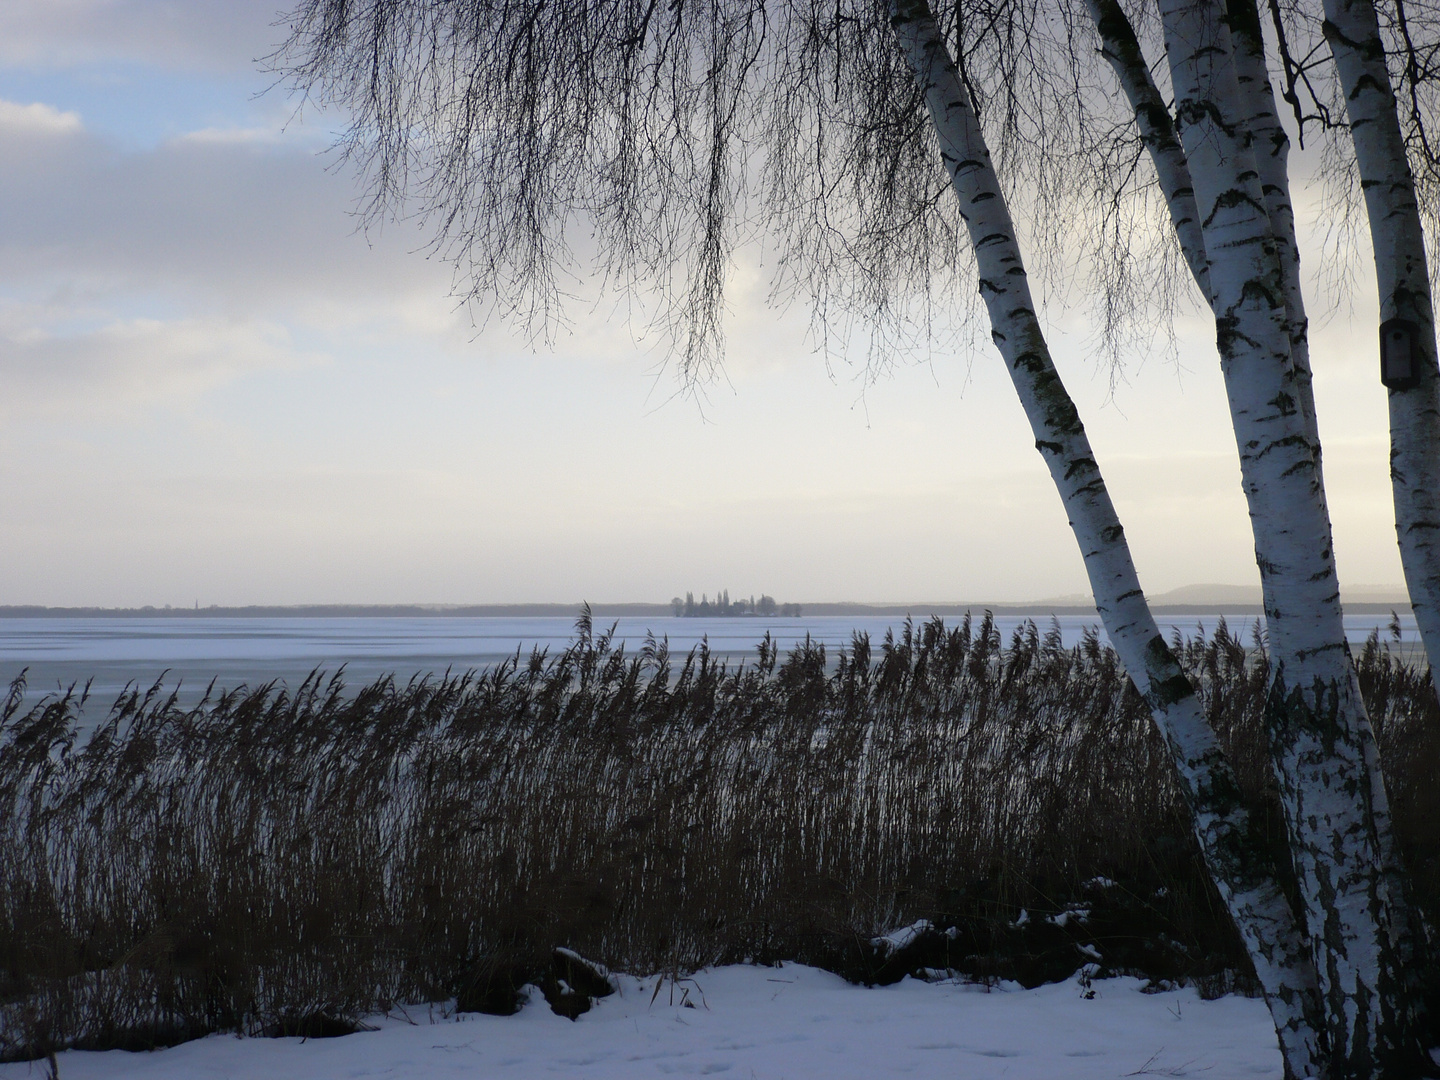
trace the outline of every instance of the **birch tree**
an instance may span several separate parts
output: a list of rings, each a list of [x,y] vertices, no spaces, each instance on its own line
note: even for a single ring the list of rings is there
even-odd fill
[[[1329,1062],[1333,1076],[1412,1075],[1425,1068],[1416,995],[1405,988],[1416,946],[1373,736],[1357,690],[1343,633],[1321,472],[1298,258],[1285,164],[1288,139],[1278,122],[1255,5],[1243,0],[1227,6],[1161,1],[1164,48],[1175,97],[1175,123],[1159,95],[1133,30],[1118,5],[1090,2],[1103,50],[1132,108],[1168,201],[1181,248],[1217,319],[1217,337],[1255,537],[1271,640],[1280,661],[1270,725],[1273,753],[1324,998]],[[1335,907],[1365,914],[1342,924],[1330,916]],[[1335,896],[1336,881],[1349,896]]]
[[[1316,976],[1274,872],[1249,830],[1235,783],[1191,686],[1168,648],[1146,603],[1121,526],[1073,402],[1056,373],[1038,318],[1004,194],[993,169],[984,135],[956,65],[925,0],[895,0],[891,24],[922,91],[973,248],[994,343],[1006,365],[1082,551],[1098,613],[1129,674],[1144,693],[1174,761],[1193,815],[1196,835],[1218,888],[1244,939],[1272,1011],[1288,1071],[1301,1077],[1318,1071]]]
[[[1324,34],[1335,62],[1366,208],[1374,254],[1382,325],[1398,319],[1414,326],[1412,348],[1413,377],[1388,387],[1391,438],[1391,472],[1397,531],[1410,598],[1433,671],[1440,671],[1440,369],[1437,365],[1434,314],[1420,212],[1375,10],[1369,0],[1325,0]]]
[[[1274,21],[1289,98],[1300,126],[1312,121],[1340,152],[1329,173],[1341,196],[1342,212],[1366,216],[1376,272],[1381,326],[1400,320],[1413,348],[1411,377],[1392,381],[1387,387],[1391,440],[1391,477],[1397,535],[1408,592],[1432,671],[1440,673],[1440,378],[1424,224],[1436,225],[1435,180],[1440,177],[1440,159],[1431,129],[1436,111],[1434,62],[1440,39],[1433,8],[1397,0],[1385,11],[1385,28],[1373,0],[1328,0],[1308,6],[1276,3]],[[1294,60],[1296,50],[1313,56],[1327,51],[1333,62],[1324,72]],[[1416,165],[1431,187],[1428,213],[1417,187]],[[1359,207],[1348,196],[1359,189]]]
[[[1305,909],[1296,919],[1256,838],[1214,736],[1148,611],[1120,524],[1077,412],[1050,361],[1010,205],[1022,182],[1043,195],[1070,185],[1063,128],[1085,129],[1090,96],[1077,75],[1076,21],[1065,4],[963,3],[938,13],[922,0],[811,2],[601,0],[556,6],[509,0],[458,5],[432,0],[308,0],[289,16],[292,38],[276,62],[304,90],[349,109],[354,121],[341,147],[364,174],[370,214],[417,212],[434,223],[437,247],[456,261],[463,295],[543,328],[559,309],[576,230],[593,236],[593,273],[647,306],[686,376],[701,376],[721,359],[723,294],[731,256],[755,222],[781,245],[779,289],[811,299],[821,331],[848,338],[850,317],[869,325],[873,352],[944,333],[947,314],[978,292],[993,341],[1011,376],[1080,547],[1102,621],[1170,747],[1208,867],[1256,964],[1290,1075],[1402,1076],[1422,1067],[1392,930],[1406,912],[1385,870],[1384,791],[1343,635],[1306,364],[1303,301],[1277,235],[1289,187],[1262,180],[1250,133],[1266,122],[1263,94],[1246,94],[1230,29],[1212,5],[1168,0],[1160,8],[1179,124],[1161,101],[1134,110],[1157,157],[1189,172],[1166,193],[1190,269],[1215,313],[1279,676],[1271,732]],[[999,157],[992,160],[986,129],[1000,135]]]

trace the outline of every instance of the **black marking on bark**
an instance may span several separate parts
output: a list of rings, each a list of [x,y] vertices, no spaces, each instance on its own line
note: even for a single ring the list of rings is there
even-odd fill
[[[1233,125],[1226,124],[1219,111],[1218,105],[1211,101],[1202,99],[1188,99],[1177,104],[1176,115],[1177,126],[1183,127],[1187,125],[1208,122],[1219,128],[1228,135],[1234,136],[1235,132]]]
[[[1360,43],[1351,39],[1341,31],[1337,25],[1327,18],[1322,23],[1322,33],[1326,40],[1333,46],[1337,43],[1360,52],[1364,52]]]
[[[1173,128],[1173,121],[1169,112],[1163,105],[1157,102],[1148,101],[1140,104],[1135,110],[1137,117],[1143,120],[1153,131],[1152,138],[1157,145],[1168,145],[1174,140],[1164,138]]]
[[[1266,213],[1265,208],[1247,192],[1239,188],[1231,188],[1218,196],[1212,206],[1210,214],[1205,218],[1202,224],[1207,227],[1212,224],[1217,214],[1222,210],[1231,209],[1248,205],[1263,217]]]
[[[1278,310],[1284,307],[1283,299],[1277,299],[1276,294],[1258,278],[1251,278],[1244,283],[1241,292],[1240,303],[1250,300],[1258,299],[1268,306],[1273,310]]]
[[[1162,708],[1168,708],[1185,698],[1193,696],[1194,690],[1188,678],[1182,674],[1177,674],[1159,682],[1152,682],[1152,694]],[[1218,786],[1213,780],[1209,786],[1213,788]]]
[[[1275,450],[1301,446],[1309,450],[1309,441],[1305,435],[1297,433],[1273,440],[1267,444],[1254,455],[1254,459],[1258,461]],[[1313,459],[1307,454],[1306,463],[1313,466]]]
[[[1194,687],[1180,669],[1163,636],[1157,634],[1146,643],[1144,650],[1144,661],[1150,688],[1150,696],[1159,709],[1167,709],[1176,703],[1194,694]],[[1197,800],[1208,803],[1208,799],[1202,794],[1205,785],[1200,783],[1197,787]],[[1213,777],[1217,770],[1206,770]]]
[[[1223,359],[1228,359],[1235,355],[1237,344],[1242,342],[1252,344],[1249,338],[1239,332],[1239,321],[1237,317],[1232,315],[1216,315],[1216,336],[1217,348]]]
[[[1287,417],[1296,413],[1297,409],[1295,399],[1282,390],[1277,396],[1266,403],[1275,408],[1278,414],[1283,417]]]
[[[1128,18],[1115,0],[1101,0],[1097,5],[1100,15],[1097,21],[1097,28],[1104,39],[1123,49],[1128,56],[1138,55],[1139,45]]]
[[[1350,101],[1358,99],[1363,91],[1367,88],[1381,95],[1383,100],[1389,100],[1391,95],[1387,88],[1383,87],[1377,78],[1367,73],[1359,78],[1356,82],[1353,90],[1347,95]]]

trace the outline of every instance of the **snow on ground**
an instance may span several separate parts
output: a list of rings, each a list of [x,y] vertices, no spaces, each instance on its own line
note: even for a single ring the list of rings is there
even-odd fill
[[[1202,1077],[1206,1080],[1281,1079],[1283,1066],[1264,1003],[1239,996],[1204,1002],[1192,989],[1145,995],[1134,978],[1096,981],[1092,1000],[1077,980],[1029,990],[912,981],[867,990],[823,971],[793,964],[778,968],[738,966],[706,970],[677,985],[666,979],[652,1004],[657,978],[620,977],[621,990],[572,1023],[552,1013],[538,994],[517,1016],[449,1015],[426,1006],[375,1020],[379,1030],[326,1040],[209,1038],[151,1054],[67,1052],[58,1056],[62,1080],[348,1080],[352,1078],[537,1078],[560,1076],[598,1080],[711,1075],[747,1080],[874,1080],[888,1076],[958,1080],[1111,1080],[1122,1077]],[[44,1063],[0,1065],[0,1080],[46,1076]]]

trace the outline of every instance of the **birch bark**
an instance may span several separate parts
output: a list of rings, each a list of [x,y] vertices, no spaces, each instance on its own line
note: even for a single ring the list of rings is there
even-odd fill
[[[1185,262],[1208,305],[1213,306],[1208,258],[1188,166],[1168,107],[1150,75],[1150,69],[1129,19],[1116,0],[1087,0],[1087,6],[1101,38],[1101,54],[1111,67],[1132,108],[1138,132],[1153,164]]]
[[[993,338],[1008,369],[1081,548],[1099,615],[1127,670],[1145,695],[1177,769],[1209,870],[1249,949],[1275,1022],[1288,1072],[1296,1077],[1317,1074],[1318,980],[1302,935],[1239,797],[1238,788],[1191,686],[1163,639],[1144,598],[1124,534],[1076,409],[1056,372],[1035,312],[1012,220],[972,105],[926,0],[892,0],[892,22],[899,42],[922,89],[975,252]]]
[[[1340,78],[1370,226],[1380,301],[1380,319],[1403,318],[1417,324],[1423,354],[1418,387],[1388,390],[1391,435],[1391,476],[1398,539],[1408,590],[1432,672],[1440,675],[1440,382],[1431,291],[1418,206],[1375,10],[1370,0],[1324,0],[1324,32]]]
[[[1389,885],[1375,811],[1384,822],[1386,801],[1375,770],[1373,740],[1343,633],[1328,514],[1292,354],[1284,265],[1248,134],[1232,40],[1219,5],[1195,0],[1161,0],[1161,13],[1182,143],[1190,172],[1208,257],[1219,348],[1264,589],[1266,618],[1278,673],[1267,720],[1325,1009],[1329,1073],[1333,1078],[1417,1075],[1423,1058],[1401,987],[1403,975],[1390,930],[1408,918]]]
[[[1324,31],[1341,83],[1370,226],[1380,302],[1380,319],[1404,318],[1419,326],[1422,351],[1419,386],[1388,390],[1391,437],[1391,476],[1397,535],[1408,589],[1434,679],[1440,671],[1440,493],[1440,373],[1436,361],[1435,334],[1429,277],[1418,205],[1375,10],[1369,0],[1326,0]],[[1428,970],[1424,933],[1416,926],[1412,911],[1409,924],[1397,928],[1398,946],[1409,976],[1412,999],[1424,1000],[1423,973]],[[1392,840],[1388,857],[1397,879],[1391,890],[1402,891],[1405,883]]]
[[[1279,246],[1297,395],[1318,464],[1320,449],[1308,348],[1308,326],[1299,271],[1299,255],[1288,181],[1289,139],[1278,119],[1265,59],[1257,7],[1252,0],[1230,0],[1230,26],[1237,28],[1237,80],[1245,126],[1255,154],[1266,211]],[[1155,83],[1131,23],[1116,0],[1086,0],[1102,42],[1101,53],[1111,67],[1134,112],[1136,124],[1164,193],[1181,250],[1193,277],[1210,306],[1214,307],[1209,278],[1209,264],[1187,161],[1168,108]]]
[[[1291,358],[1301,412],[1316,461],[1317,481],[1323,488],[1323,471],[1308,346],[1308,325],[1299,270],[1299,257],[1288,174],[1289,138],[1278,118],[1276,97],[1270,82],[1259,13],[1255,0],[1227,0],[1227,21],[1232,36],[1243,125],[1254,153],[1268,217],[1275,236],[1285,290],[1287,327],[1291,345]],[[1405,897],[1404,875],[1394,843],[1392,822],[1377,745],[1366,729],[1362,736],[1372,788],[1372,816],[1382,862],[1387,873],[1392,897]],[[1401,963],[1410,970],[1418,938],[1409,922],[1393,929],[1400,934]]]
[[[1300,263],[1288,173],[1289,138],[1278,118],[1275,94],[1270,82],[1258,9],[1255,0],[1227,0],[1227,20],[1232,37],[1240,115],[1255,161],[1267,216],[1275,239],[1285,297],[1286,324],[1296,395],[1316,465],[1317,483],[1324,485],[1308,343],[1308,324],[1299,269]]]

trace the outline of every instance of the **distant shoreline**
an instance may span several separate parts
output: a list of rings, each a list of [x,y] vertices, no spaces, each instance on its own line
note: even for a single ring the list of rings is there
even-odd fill
[[[415,618],[540,617],[577,618],[582,603],[442,605],[275,605],[141,608],[53,607],[34,605],[0,605],[0,619],[51,618]],[[987,610],[998,616],[1044,618],[1051,616],[1098,616],[1093,606],[1037,603],[915,603],[911,604],[803,603],[803,617],[830,616],[960,617],[968,612],[977,615]],[[1232,616],[1259,617],[1264,612],[1258,603],[1199,603],[1153,604],[1150,609],[1157,618],[1188,616]],[[675,618],[671,603],[595,603],[590,606],[595,618],[648,617]],[[1394,611],[1408,614],[1408,603],[1354,602],[1344,604],[1347,615],[1384,615]],[[778,620],[783,616],[718,616],[718,618]]]

